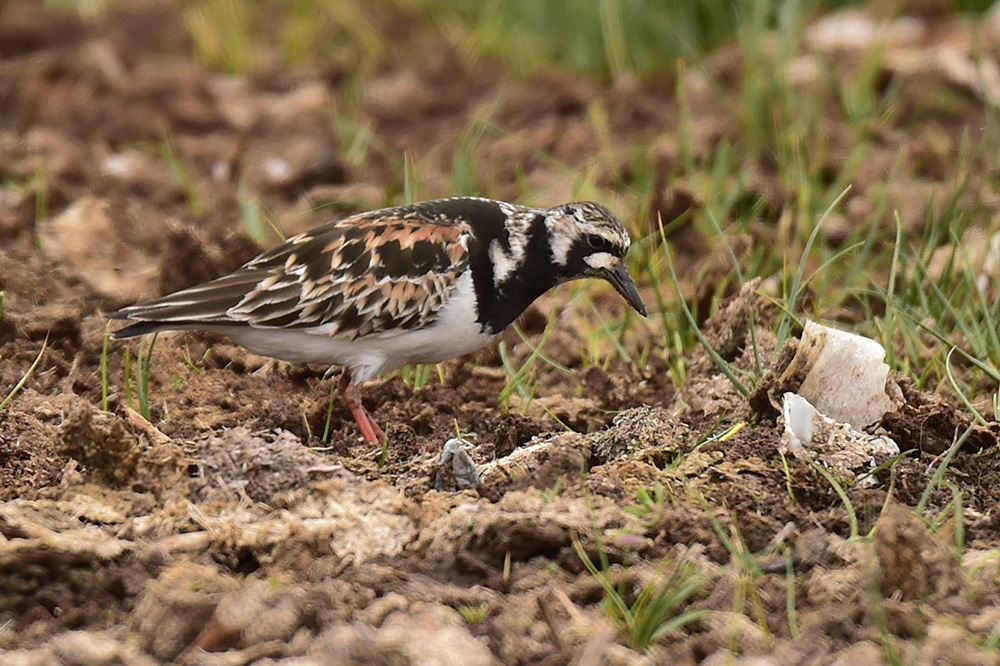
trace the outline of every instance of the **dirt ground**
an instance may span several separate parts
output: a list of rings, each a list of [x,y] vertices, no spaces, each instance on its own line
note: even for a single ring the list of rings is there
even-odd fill
[[[496,401],[508,380],[496,347],[446,364],[417,390],[397,376],[367,386],[364,403],[390,435],[386,452],[365,447],[345,407],[334,402],[325,439],[330,388],[321,368],[292,367],[255,356],[221,339],[192,333],[160,336],[151,367],[151,420],[128,409],[124,389],[124,343],[108,353],[108,411],[101,411],[104,312],[230,271],[276,240],[268,229],[258,244],[241,221],[251,201],[263,201],[286,233],[301,231],[338,215],[376,207],[404,187],[394,156],[417,155],[430,196],[448,193],[452,157],[471,118],[488,108],[503,132],[487,134],[475,156],[501,198],[516,198],[521,178],[556,202],[570,199],[571,177],[534,153],[539,149],[570,168],[597,168],[606,183],[621,178],[622,164],[593,163],[605,139],[622,148],[643,140],[653,147],[658,196],[637,226],[651,231],[657,214],[670,221],[699,202],[682,183],[671,183],[679,116],[673,81],[596,83],[558,72],[514,82],[494,62],[467,63],[445,44],[410,38],[392,20],[379,27],[402,44],[370,78],[358,114],[386,149],[352,161],[336,148],[346,139],[330,116],[350,95],[346,66],[264,67],[252,76],[223,76],[195,63],[177,12],[155,4],[85,20],[28,1],[0,3],[0,399],[23,378],[44,347],[38,366],[0,418],[0,664],[25,664],[832,664],[995,664],[1000,656],[982,648],[1000,624],[997,428],[978,427],[952,459],[944,477],[962,498],[960,513],[935,532],[908,509],[924,500],[929,518],[955,505],[947,487],[923,496],[945,453],[970,422],[963,411],[900,380],[904,402],[881,423],[906,452],[867,484],[843,484],[844,497],[813,465],[780,454],[782,425],[766,399],[750,406],[703,352],[692,353],[684,386],[676,390],[662,349],[643,365],[612,359],[605,368],[584,364],[566,289],[541,299],[519,322],[530,340],[540,338],[552,310],[561,308],[544,353],[573,372],[538,363],[534,401],[506,409]],[[914,69],[900,56],[882,74],[900,88],[894,127],[879,137],[827,234],[831,243],[886,195],[911,230],[950,185],[955,145],[978,137],[991,93],[941,65]],[[663,577],[662,562],[681,562],[707,582],[675,610],[705,612],[648,651],[632,645],[603,612],[606,592],[585,561],[601,561],[628,604]],[[762,297],[739,293],[704,326],[714,346],[739,367],[752,368],[751,333],[767,353],[774,310]],[[740,135],[724,90],[701,84],[691,72],[692,137],[700,155]],[[955,21],[899,37],[898,53],[938,39],[965,56],[974,30],[1000,44],[993,19],[974,27]],[[689,225],[671,233],[682,273],[717,275],[718,247]],[[747,164],[747,179],[775,211],[788,205],[788,191],[772,164]],[[457,428],[468,439],[482,479],[473,489],[440,453]],[[858,59],[818,31],[810,44],[837,72],[859,67]],[[739,79],[739,51],[722,50],[708,62],[718,81]],[[821,126],[832,156],[850,140],[843,120],[832,110]],[[598,137],[585,112],[595,99],[608,109],[609,138]],[[597,306],[614,317],[625,307],[612,292],[593,289]],[[532,351],[511,331],[503,338],[516,365]],[[985,174],[978,205],[1000,207]],[[663,502],[638,511],[640,490],[655,496],[659,484]],[[851,539],[853,516],[862,535],[880,520],[875,540]],[[777,230],[763,223],[753,243],[775,242]],[[945,90],[950,102],[936,107],[926,90]],[[965,550],[956,556],[954,530],[963,530]],[[748,425],[724,440],[717,435],[744,421]],[[907,176],[886,184],[888,170]]]

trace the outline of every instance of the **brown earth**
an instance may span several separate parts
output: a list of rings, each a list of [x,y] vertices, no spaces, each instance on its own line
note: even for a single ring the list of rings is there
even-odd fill
[[[779,454],[781,428],[766,398],[752,409],[704,353],[691,356],[683,388],[675,390],[657,323],[636,323],[629,353],[653,346],[642,368],[603,349],[607,363],[583,363],[579,330],[591,315],[562,288],[541,300],[519,322],[528,339],[538,341],[556,309],[544,354],[573,372],[539,361],[532,379],[533,398],[497,404],[508,377],[495,347],[447,364],[419,389],[394,376],[366,387],[365,404],[390,435],[385,453],[364,446],[345,407],[330,401],[323,368],[292,367],[248,354],[224,340],[190,333],[159,337],[151,369],[151,421],[127,408],[123,358],[137,346],[114,345],[108,355],[108,411],[101,411],[103,313],[150,295],[164,293],[232,270],[261,249],[240,220],[252,202],[264,202],[282,230],[295,233],[340,214],[380,206],[402,189],[402,154],[415,156],[428,195],[449,194],[452,156],[472,118],[488,113],[502,132],[487,132],[476,153],[478,172],[495,197],[518,199],[522,179],[553,202],[571,199],[574,172],[594,168],[611,201],[629,202],[628,147],[649,144],[657,170],[652,209],[628,212],[638,235],[700,203],[687,185],[668,181],[678,160],[676,82],[598,84],[558,72],[515,83],[495,63],[467,63],[442,42],[424,38],[402,41],[368,82],[359,116],[382,145],[352,162],[337,148],[350,138],[330,117],[347,103],[351,73],[342,65],[263,68],[252,76],[224,77],[192,62],[184,27],[169,6],[149,5],[88,20],[44,13],[35,2],[0,3],[0,377],[0,398],[40,363],[0,416],[0,658],[3,664],[645,663],[722,665],[731,651],[775,664],[994,663],[997,653],[980,649],[1000,625],[998,569],[1000,477],[995,430],[978,428],[949,462],[944,485],[926,497],[925,522],[903,507],[916,507],[967,417],[949,404],[901,383],[906,402],[881,424],[907,453],[878,472],[875,487],[843,487],[862,535],[880,522],[874,540],[852,539],[849,506],[814,466]],[[975,26],[956,21],[895,38],[883,76],[900,89],[897,115],[874,138],[825,241],[876,212],[875,201],[886,195],[910,233],[953,183],[955,145],[982,138],[985,99],[994,93],[940,65],[913,68],[903,55],[945,42],[967,59],[970,35],[1000,45],[994,21]],[[674,562],[705,583],[676,609],[705,613],[646,652],[629,644],[603,612],[605,589],[585,564],[604,560],[611,583],[630,604]],[[774,354],[768,301],[744,291],[703,326],[714,347],[740,368],[753,370],[750,326],[767,359]],[[688,84],[696,152],[707,159],[722,140],[740,140],[728,94],[691,72]],[[671,233],[682,273],[709,276],[689,298],[706,300],[728,271],[720,248],[689,224]],[[747,181],[777,215],[794,202],[774,165],[764,158],[746,167]],[[437,461],[456,428],[469,440],[483,483],[463,490],[461,473]],[[861,65],[857,54],[815,34],[810,52],[846,80]],[[850,130],[835,108],[819,121],[830,154],[845,159]],[[742,73],[738,50],[723,50],[707,62],[714,78],[735,83]],[[987,179],[965,164],[976,206],[1000,207]],[[616,295],[598,286],[588,293],[609,320],[625,311]],[[608,110],[610,158],[586,113],[595,103]],[[511,331],[503,339],[516,368],[529,359],[531,348]],[[780,242],[780,229],[763,218],[753,244]],[[641,505],[640,490],[654,496],[660,485],[663,502]],[[955,530],[963,530],[964,551],[957,557]],[[816,166],[840,174],[843,162]]]

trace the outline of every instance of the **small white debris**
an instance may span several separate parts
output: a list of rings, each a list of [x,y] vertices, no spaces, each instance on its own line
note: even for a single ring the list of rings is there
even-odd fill
[[[471,446],[463,440],[453,437],[446,442],[439,460],[440,468],[450,463],[458,486],[464,488],[472,488],[481,484],[482,480],[479,474],[476,463],[471,454]],[[434,486],[436,490],[443,490],[443,481],[439,469],[435,476]]]
[[[1000,273],[1000,231],[992,233],[986,246],[987,248],[982,262],[982,266],[977,277],[977,284],[980,290],[986,292],[991,288],[991,284],[995,284]]]
[[[876,18],[864,10],[849,9],[830,14],[815,21],[805,32],[805,41],[812,50],[822,53],[851,52],[862,52],[876,45],[897,48],[914,44],[926,34],[926,24],[918,18],[907,16],[891,21]]]
[[[788,392],[783,395],[782,415],[784,430],[780,452],[793,454],[797,458],[813,459],[831,470],[836,475],[853,481],[888,458],[899,454],[899,447],[893,440],[885,436],[873,436],[857,431],[848,424],[835,421],[819,412],[809,401],[799,395]],[[863,487],[875,485],[875,478],[863,475],[857,483]]]
[[[113,154],[104,161],[101,168],[102,173],[109,176],[124,177],[131,172],[131,161],[125,156],[121,154]]]
[[[272,183],[284,183],[289,179],[292,171],[291,167],[287,161],[276,157],[272,157],[265,160],[262,165],[263,170],[268,180]]]
[[[232,176],[232,170],[230,164],[221,160],[216,162],[212,165],[211,174],[213,180],[217,182],[227,182],[231,180]]]
[[[809,402],[800,396],[790,392],[784,394],[782,414],[785,424],[785,435],[783,442],[782,452],[789,452],[795,455],[802,453],[811,443],[814,431],[813,420],[818,414]]]

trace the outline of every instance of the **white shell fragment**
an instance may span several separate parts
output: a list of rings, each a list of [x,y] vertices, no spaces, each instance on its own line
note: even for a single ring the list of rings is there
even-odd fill
[[[840,423],[820,413],[807,399],[788,391],[783,397],[782,414],[784,429],[780,451],[801,458],[813,459],[828,468],[838,477],[857,482],[860,487],[875,485],[874,477],[864,475],[886,459],[899,454],[899,446],[887,436],[874,436],[859,432],[846,423]]]
[[[837,421],[849,424],[859,431],[880,420],[885,413],[893,409],[893,402],[886,390],[889,367],[884,362],[885,353],[883,347],[874,340],[807,321],[800,345],[793,364],[809,369],[797,392],[820,412]],[[807,358],[798,358],[805,353]]]
[[[811,459],[831,470],[836,476],[865,486],[875,484],[875,478],[863,475],[899,452],[899,446],[889,437],[869,435],[861,431],[877,423],[895,404],[889,390],[899,391],[898,386],[889,381],[889,368],[884,362],[885,351],[879,343],[870,339],[807,321],[797,352],[782,377],[801,377],[797,392],[783,392],[780,412],[785,427],[780,450],[800,458]]]

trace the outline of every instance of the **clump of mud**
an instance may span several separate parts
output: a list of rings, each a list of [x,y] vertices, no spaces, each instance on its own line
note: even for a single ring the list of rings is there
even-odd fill
[[[125,486],[134,479],[138,462],[142,453],[139,437],[128,428],[124,420],[109,412],[100,411],[85,403],[79,403],[61,424],[55,442],[56,451],[81,463],[86,473],[93,476],[95,480],[114,486]]]

